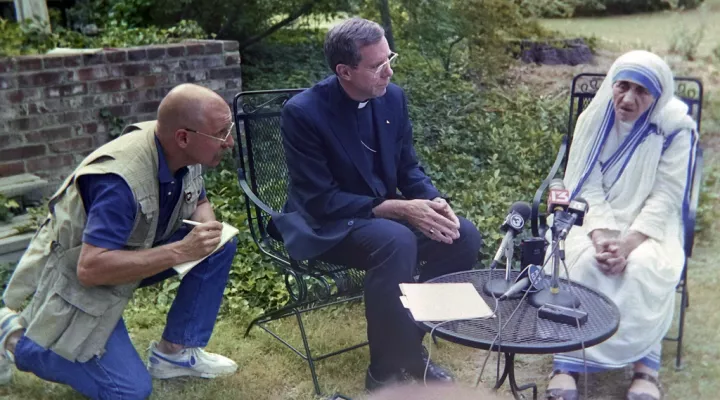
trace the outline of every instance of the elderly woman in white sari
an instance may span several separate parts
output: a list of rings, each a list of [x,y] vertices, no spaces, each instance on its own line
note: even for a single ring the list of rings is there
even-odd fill
[[[564,181],[572,197],[582,196],[590,204],[583,226],[573,228],[566,242],[566,258],[571,279],[603,293],[616,303],[621,313],[619,329],[609,340],[585,350],[585,358],[581,351],[555,355],[552,377],[547,388],[547,399],[578,399],[577,375],[583,371],[596,372],[632,365],[635,373],[627,394],[628,399],[661,399],[662,391],[658,378],[660,363],[661,341],[671,325],[674,310],[675,288],[680,279],[684,263],[683,224],[687,209],[697,135],[696,123],[687,115],[688,107],[674,95],[673,75],[667,64],[655,54],[643,51],[631,51],[616,60],[593,100],[579,118],[575,131]]]

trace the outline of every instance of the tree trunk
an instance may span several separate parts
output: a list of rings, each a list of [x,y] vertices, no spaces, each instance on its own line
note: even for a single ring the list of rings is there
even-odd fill
[[[385,35],[391,50],[395,52],[395,46],[393,34],[392,29],[392,23],[388,0],[377,0],[381,15],[382,25],[385,30]]]
[[[240,44],[240,51],[241,51],[253,44],[257,43],[266,37],[285,26],[293,22],[302,16],[309,13],[312,9],[314,5],[314,1],[309,1],[299,8],[299,9],[292,13],[286,18],[274,25],[264,32],[249,38]]]

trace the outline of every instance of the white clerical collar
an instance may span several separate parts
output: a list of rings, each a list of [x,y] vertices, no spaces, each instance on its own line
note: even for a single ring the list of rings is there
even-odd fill
[[[366,102],[362,102],[358,103],[358,109],[361,109],[365,107],[368,103],[368,101],[364,101]]]

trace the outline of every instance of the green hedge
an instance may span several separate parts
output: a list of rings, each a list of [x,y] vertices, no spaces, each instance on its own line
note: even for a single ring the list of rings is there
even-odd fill
[[[565,18],[577,16],[591,16],[629,14],[659,11],[697,8],[704,0],[514,0],[519,5],[526,15],[547,18]]]

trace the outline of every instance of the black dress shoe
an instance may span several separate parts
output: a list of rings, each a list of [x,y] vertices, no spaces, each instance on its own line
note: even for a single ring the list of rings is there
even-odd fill
[[[370,368],[368,368],[366,373],[366,377],[365,386],[367,391],[371,392],[389,385],[401,384],[409,381],[412,379],[403,371],[401,371],[391,374],[383,379],[375,378],[371,373]]]
[[[429,355],[427,350],[423,345],[422,354],[422,365],[414,367],[412,371],[408,371],[414,378],[420,381],[426,380],[427,381],[441,382],[449,383],[454,381],[454,376],[446,369],[436,364],[431,359],[428,364]],[[425,371],[427,365],[427,373]]]

